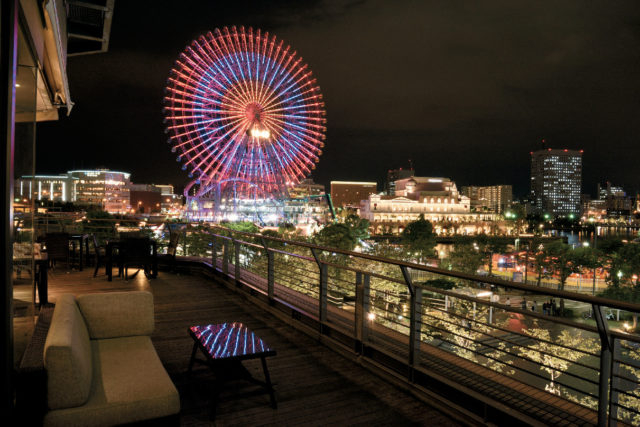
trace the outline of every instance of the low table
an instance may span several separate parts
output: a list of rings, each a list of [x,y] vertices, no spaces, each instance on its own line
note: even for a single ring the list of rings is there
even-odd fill
[[[266,389],[265,393],[269,393],[272,407],[277,408],[275,396],[265,358],[276,355],[276,351],[268,346],[264,341],[242,323],[236,322],[232,323],[213,324],[198,326],[193,326],[188,329],[190,336],[194,339],[194,344],[189,365],[188,372],[192,372],[193,365],[197,362],[208,366],[214,371],[216,378],[216,394],[213,406],[213,412],[214,418],[220,388],[227,380],[243,379],[262,386]],[[242,365],[241,361],[261,358],[265,381],[256,380]],[[203,361],[196,358],[198,347],[207,359]]]

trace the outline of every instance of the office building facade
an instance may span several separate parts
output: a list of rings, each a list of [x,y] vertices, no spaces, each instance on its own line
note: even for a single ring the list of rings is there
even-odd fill
[[[536,213],[557,216],[576,216],[580,214],[581,187],[582,181],[582,150],[554,149],[550,148],[531,152],[531,194],[534,204]]]
[[[469,198],[472,210],[477,211],[487,211],[502,214],[509,209],[513,201],[513,190],[511,185],[494,185],[492,186],[466,186],[461,188],[461,193]]]

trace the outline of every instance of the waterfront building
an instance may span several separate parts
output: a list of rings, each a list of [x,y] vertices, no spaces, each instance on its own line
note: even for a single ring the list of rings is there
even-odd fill
[[[496,215],[489,212],[471,212],[469,198],[459,193],[456,184],[448,178],[436,177],[413,177],[396,181],[396,190],[394,196],[371,194],[367,199],[362,201],[360,208],[360,216],[370,221],[372,234],[390,233],[396,234],[401,232],[407,224],[418,219],[420,215],[434,224],[435,232],[439,234],[472,234],[480,232],[490,232],[491,227],[487,222],[496,220]]]
[[[550,148],[531,152],[531,193],[536,212],[542,214],[550,214],[556,216],[580,215],[580,200],[582,177],[582,150],[554,149]]]
[[[361,201],[367,199],[371,194],[375,194],[377,191],[377,182],[338,181],[331,181],[330,185],[331,187],[331,196],[334,206],[339,207],[345,207],[358,208]]]

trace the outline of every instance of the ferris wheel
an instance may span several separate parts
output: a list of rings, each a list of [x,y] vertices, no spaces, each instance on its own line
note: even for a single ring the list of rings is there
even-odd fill
[[[166,90],[164,111],[166,128],[173,151],[178,153],[177,159],[193,180],[185,190],[185,195],[193,188],[197,197],[215,191],[241,198],[272,198],[286,195],[287,189],[308,176],[322,153],[326,130],[325,110],[321,92],[307,64],[288,46],[274,36],[249,28],[225,27],[201,36],[184,49],[171,71]]]

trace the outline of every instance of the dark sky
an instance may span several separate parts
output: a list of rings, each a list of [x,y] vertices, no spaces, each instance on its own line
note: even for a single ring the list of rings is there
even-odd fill
[[[76,104],[69,118],[38,125],[37,173],[58,173],[73,168],[103,167],[131,172],[135,183],[172,183],[181,187],[189,180],[167,145],[162,122],[162,97],[167,75],[182,49],[200,34],[227,25],[253,26],[276,35],[297,50],[314,72],[326,101],[328,129],[325,149],[313,177],[325,185],[332,180],[383,180],[387,169],[406,166],[411,158],[419,176],[448,176],[461,185],[513,184],[516,195],[528,193],[530,151],[538,148],[543,137],[551,147],[584,149],[583,192],[595,193],[596,182],[609,180],[632,193],[640,190],[640,1],[622,1],[428,1],[424,0],[354,1],[134,1],[117,0],[108,53],[68,58],[71,98]]]

